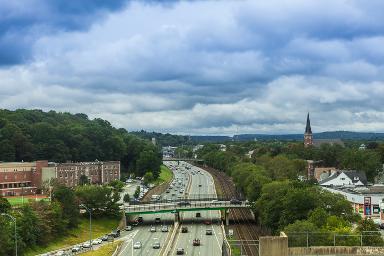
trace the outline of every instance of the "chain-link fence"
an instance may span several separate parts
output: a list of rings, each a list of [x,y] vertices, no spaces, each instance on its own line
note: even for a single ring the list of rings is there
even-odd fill
[[[288,243],[289,247],[300,247],[323,246],[384,246],[384,242],[383,235],[380,231],[366,231],[359,233],[349,233],[327,232],[295,232],[285,233],[288,237]]]

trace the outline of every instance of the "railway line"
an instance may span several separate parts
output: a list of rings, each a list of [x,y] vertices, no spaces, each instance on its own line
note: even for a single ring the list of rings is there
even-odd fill
[[[261,234],[260,227],[256,224],[252,214],[249,209],[230,209],[229,214],[230,223],[230,227],[234,230],[234,234],[237,239],[244,242],[240,245],[240,249],[243,255],[258,256],[258,247],[254,241],[258,239]],[[240,193],[236,189],[234,184],[230,177],[229,177],[224,173],[215,169],[207,167],[200,167],[211,173],[215,180],[218,192],[221,196],[229,198],[241,198]]]

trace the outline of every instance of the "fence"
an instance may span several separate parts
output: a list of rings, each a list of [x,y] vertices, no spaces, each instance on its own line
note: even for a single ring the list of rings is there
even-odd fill
[[[348,233],[326,232],[297,232],[285,233],[288,237],[288,247],[300,247],[323,246],[384,246],[383,234],[379,231],[364,231],[360,233]]]

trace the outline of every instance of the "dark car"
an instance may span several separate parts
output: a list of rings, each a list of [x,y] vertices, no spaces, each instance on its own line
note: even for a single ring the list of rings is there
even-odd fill
[[[184,233],[188,233],[188,227],[182,227],[181,232]]]
[[[137,219],[137,221],[138,223],[142,223],[143,221],[143,217],[139,216]]]
[[[111,236],[115,238],[120,237],[120,229],[117,229],[113,231],[110,233]]]
[[[380,223],[379,227],[380,229],[384,229],[384,223]]]
[[[155,217],[155,223],[161,223],[161,219],[157,217],[156,219]]]
[[[193,242],[193,246],[200,246],[200,239],[194,239]]]
[[[235,198],[233,198],[230,200],[230,204],[234,204],[239,205],[243,203],[239,200]]]
[[[186,201],[181,201],[176,204],[179,206],[189,206],[192,204],[190,202]]]
[[[178,255],[184,255],[184,249],[182,248],[177,248],[176,253]]]
[[[197,217],[201,217],[201,213],[199,212],[197,212],[195,216]]]
[[[212,235],[212,233],[213,233],[211,229],[207,229],[206,231],[206,235]]]

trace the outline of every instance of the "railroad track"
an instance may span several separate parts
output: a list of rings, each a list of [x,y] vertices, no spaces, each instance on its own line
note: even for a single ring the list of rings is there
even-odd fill
[[[258,240],[258,231],[259,229],[255,223],[252,215],[249,209],[230,209],[229,213],[230,223],[233,225],[235,234],[239,240],[245,241],[245,243],[241,245],[242,255],[258,256],[258,250],[257,246],[253,245],[248,245],[247,241],[253,240]],[[214,177],[222,197],[225,197],[229,199],[234,198],[241,198],[232,180],[224,173],[220,171],[210,168],[204,167],[205,170],[211,173]]]

